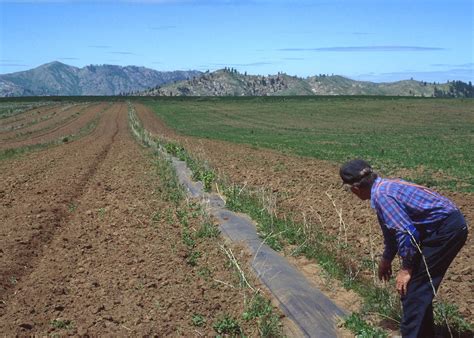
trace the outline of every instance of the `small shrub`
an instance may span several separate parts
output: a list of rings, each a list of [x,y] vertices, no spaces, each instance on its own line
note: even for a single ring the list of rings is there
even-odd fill
[[[282,335],[281,328],[280,320],[278,315],[273,312],[273,308],[270,301],[264,298],[260,293],[256,293],[248,305],[245,312],[243,314],[243,319],[247,321],[250,320],[257,319],[259,331],[262,337],[274,337]]]
[[[265,316],[272,313],[273,309],[271,303],[263,297],[260,293],[256,293],[248,305],[247,309],[243,314],[243,320],[249,320],[260,317]]]
[[[213,328],[217,333],[221,334],[236,335],[240,335],[242,332],[240,325],[237,320],[227,315],[224,315],[223,317],[214,323]]]
[[[212,184],[216,178],[216,176],[214,172],[210,170],[206,170],[201,173],[201,181],[203,182],[204,188],[208,192],[212,190]]]

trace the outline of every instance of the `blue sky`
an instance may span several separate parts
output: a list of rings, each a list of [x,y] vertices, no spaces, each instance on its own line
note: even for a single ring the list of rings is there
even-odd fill
[[[0,74],[9,73],[30,69],[55,60],[78,67],[93,64],[136,65],[164,71],[196,69],[201,71],[218,69],[228,66],[250,74],[275,74],[279,71],[303,77],[324,73],[343,75],[354,79],[381,82],[413,78],[417,80],[444,82],[448,80],[474,81],[474,47],[473,0],[273,0],[193,0],[160,0],[82,1],[66,0],[8,1],[0,0]]]

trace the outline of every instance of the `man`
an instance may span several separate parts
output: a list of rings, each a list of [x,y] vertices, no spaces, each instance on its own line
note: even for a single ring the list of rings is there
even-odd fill
[[[388,281],[392,274],[391,263],[397,253],[401,256],[402,266],[396,277],[396,288],[400,295],[403,307],[403,315],[401,325],[402,337],[434,337],[434,327],[432,301],[448,267],[465,242],[468,234],[466,222],[462,214],[452,201],[427,188],[398,179],[387,179],[379,177],[365,160],[357,159],[345,163],[340,169],[340,175],[344,183],[349,186],[351,191],[362,200],[370,200],[371,206],[376,212],[383,234],[385,247],[379,266],[378,273],[381,280]]]

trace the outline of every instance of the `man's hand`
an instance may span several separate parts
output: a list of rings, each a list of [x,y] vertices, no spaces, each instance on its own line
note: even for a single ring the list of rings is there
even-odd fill
[[[400,296],[405,296],[407,292],[407,285],[411,278],[412,270],[410,269],[404,269],[402,268],[398,273],[396,279],[396,288]]]
[[[391,278],[392,274],[391,262],[383,258],[382,258],[379,263],[378,272],[378,276],[380,280],[387,281]]]

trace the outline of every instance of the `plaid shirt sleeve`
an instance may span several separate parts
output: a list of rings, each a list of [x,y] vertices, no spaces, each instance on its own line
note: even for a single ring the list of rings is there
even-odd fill
[[[391,262],[394,258],[397,253],[398,250],[396,238],[394,232],[394,231],[388,229],[382,220],[380,215],[377,215],[379,223],[381,227],[384,239],[384,247],[383,258]]]
[[[402,259],[402,268],[412,268],[414,263],[414,259],[417,253],[417,249],[413,241],[419,242],[419,232],[412,223],[402,206],[391,195],[380,194],[378,197],[377,213],[384,237],[385,248],[383,257],[390,260],[394,259],[397,249],[399,255]]]

